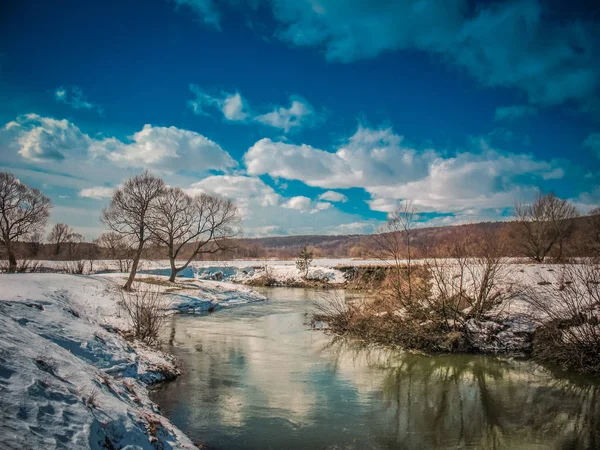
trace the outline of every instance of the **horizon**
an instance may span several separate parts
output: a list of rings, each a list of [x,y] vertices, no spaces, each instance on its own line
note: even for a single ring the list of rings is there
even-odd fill
[[[305,3],[285,0],[216,3],[210,0],[158,0],[145,3],[143,8],[133,2],[82,3],[69,0],[57,5],[32,1],[3,5],[0,21],[0,171],[7,171],[49,196],[54,206],[48,227],[63,221],[90,240],[105,231],[98,218],[115,188],[129,177],[146,169],[190,193],[206,193],[234,200],[241,212],[245,238],[323,235],[369,235],[378,229],[400,201],[411,201],[421,214],[421,228],[509,220],[515,202],[529,201],[541,190],[571,201],[584,215],[600,203],[600,10],[586,2],[516,0],[508,2],[420,2],[372,4],[358,0],[341,7],[333,0]]]

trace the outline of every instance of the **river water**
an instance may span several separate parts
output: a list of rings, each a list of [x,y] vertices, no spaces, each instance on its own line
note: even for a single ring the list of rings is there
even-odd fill
[[[301,289],[266,288],[262,290],[268,301],[223,310],[204,316],[173,315],[165,341],[166,349],[181,359],[185,373],[174,382],[163,385],[153,393],[153,398],[169,418],[193,440],[213,449],[434,449],[440,448],[573,449],[600,449],[600,385],[597,379],[579,376],[557,377],[532,362],[488,356],[454,355],[427,356],[392,350],[368,348],[333,339],[320,331],[311,330],[306,324],[319,292]]]

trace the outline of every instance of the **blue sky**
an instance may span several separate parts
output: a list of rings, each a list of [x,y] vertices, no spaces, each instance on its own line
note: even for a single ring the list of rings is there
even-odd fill
[[[114,187],[127,177],[147,168],[192,193],[207,192],[232,198],[240,205],[247,236],[284,234],[373,232],[400,200],[413,200],[428,226],[507,218],[515,202],[531,198],[540,189],[573,200],[583,213],[600,202],[600,8],[588,2],[516,0],[506,2],[436,1],[242,0],[167,0],[146,2],[122,1],[4,2],[0,14],[0,169],[13,172],[22,180],[46,191],[55,203],[51,222],[67,222],[90,238],[103,231],[98,218]]]

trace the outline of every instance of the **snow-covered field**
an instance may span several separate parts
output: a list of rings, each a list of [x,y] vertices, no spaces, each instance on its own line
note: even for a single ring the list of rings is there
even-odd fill
[[[99,275],[91,276],[35,273],[29,274],[0,275],[0,374],[1,448],[14,449],[77,448],[106,449],[136,448],[143,449],[181,449],[196,448],[193,443],[166,419],[148,397],[148,385],[177,375],[177,369],[171,356],[137,343],[129,344],[114,330],[127,325],[116,304],[120,299],[115,282],[121,283],[123,275]],[[244,287],[226,283],[197,281],[178,289],[156,286],[171,297],[173,308],[179,310],[200,310],[260,300],[261,296]]]

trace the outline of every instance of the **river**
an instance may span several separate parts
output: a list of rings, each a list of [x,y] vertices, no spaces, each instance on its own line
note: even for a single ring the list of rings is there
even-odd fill
[[[165,349],[181,359],[185,373],[175,381],[161,386],[152,395],[167,417],[193,440],[215,449],[433,449],[443,448],[570,449],[600,448],[600,385],[597,379],[575,375],[558,377],[530,361],[501,357],[470,355],[422,355],[395,350],[375,349],[333,339],[321,331],[311,330],[306,324],[319,292],[303,289],[263,288],[267,301],[218,311],[204,316],[174,315],[165,339]]]

